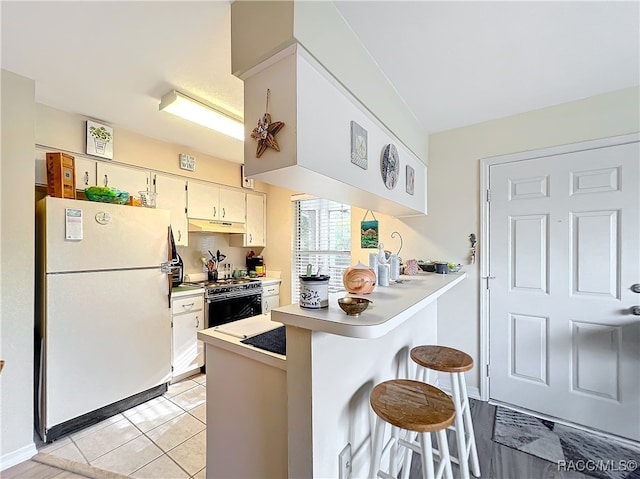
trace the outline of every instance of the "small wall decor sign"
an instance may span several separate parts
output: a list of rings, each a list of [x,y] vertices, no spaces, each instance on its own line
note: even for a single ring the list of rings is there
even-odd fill
[[[195,162],[196,160],[195,156],[194,156],[187,154],[182,153],[180,154],[179,155],[179,163],[180,168],[189,171],[195,171]]]
[[[367,210],[361,222],[361,248],[378,248],[379,234],[379,225],[378,221],[372,211]],[[373,220],[366,220],[367,216],[370,212],[373,216]]]
[[[367,133],[365,129],[354,121],[351,121],[351,162],[361,168],[366,170],[368,167],[368,156]]]
[[[415,181],[415,172],[414,168],[409,165],[406,165],[406,192],[411,195],[414,195]]]
[[[102,158],[113,159],[113,129],[106,125],[89,120],[86,121],[86,153],[92,155],[102,157]]]

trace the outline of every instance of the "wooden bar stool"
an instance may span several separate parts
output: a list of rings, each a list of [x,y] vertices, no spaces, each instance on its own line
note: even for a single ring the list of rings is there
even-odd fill
[[[422,382],[405,379],[392,379],[376,385],[371,392],[370,401],[372,408],[377,415],[376,423],[372,445],[372,455],[369,475],[371,479],[378,477],[385,479],[395,479],[398,466],[394,451],[398,445],[403,446],[421,454],[423,479],[439,479],[444,475],[448,479],[452,478],[451,464],[445,430],[453,423],[455,416],[455,409],[452,401],[444,392],[435,387]],[[418,442],[410,441],[392,436],[385,446],[384,437],[387,423],[409,433],[418,434]],[[383,453],[391,445],[389,473],[379,469]],[[408,478],[410,463],[406,458],[403,465],[403,477]],[[432,449],[431,432],[436,432],[438,451]],[[433,454],[439,455],[440,463],[438,469],[434,474]]]
[[[473,360],[467,353],[448,347],[432,345],[417,346],[411,350],[410,355],[413,361],[427,370],[432,370],[449,373],[451,378],[453,402],[455,407],[455,428],[458,450],[457,457],[451,456],[451,461],[459,465],[462,479],[469,479],[469,460],[471,464],[473,476],[480,477],[480,470],[473,426],[471,417],[465,377],[464,373],[473,368]]]

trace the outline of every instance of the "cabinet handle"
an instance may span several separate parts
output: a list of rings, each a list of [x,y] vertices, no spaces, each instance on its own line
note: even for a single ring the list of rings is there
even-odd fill
[[[178,242],[182,241],[181,240],[181,230],[178,230]]]
[[[199,318],[200,317],[196,316],[196,328],[199,328]]]
[[[215,218],[217,214],[217,210],[215,206],[213,208],[213,217]]]
[[[184,309],[188,309],[187,308],[191,309],[194,305],[195,303],[193,302],[187,305],[184,304],[182,305]]]
[[[249,237],[249,243],[252,243],[252,235],[250,232]]]
[[[226,215],[226,211],[224,207],[223,206],[222,212],[223,212],[222,216],[224,219]]]
[[[104,176],[104,186],[107,187],[108,185],[108,176],[106,173]]]
[[[89,175],[88,171],[85,171],[84,182],[87,187],[89,184]]]

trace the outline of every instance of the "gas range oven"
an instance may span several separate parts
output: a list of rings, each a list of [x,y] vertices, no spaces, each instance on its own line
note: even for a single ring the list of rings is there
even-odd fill
[[[258,315],[262,313],[262,285],[259,280],[243,279],[228,279],[216,281],[200,281],[187,283],[201,285],[205,288],[205,311],[208,322],[207,327],[212,327]]]

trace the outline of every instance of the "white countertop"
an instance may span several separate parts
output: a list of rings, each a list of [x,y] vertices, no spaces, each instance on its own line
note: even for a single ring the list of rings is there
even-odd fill
[[[208,345],[218,347],[247,357],[281,369],[286,370],[286,356],[270,352],[241,342],[242,340],[282,326],[282,324],[271,320],[271,313],[266,313],[207,329],[198,332],[198,338]]]
[[[375,338],[380,337],[398,326],[428,304],[466,278],[466,273],[437,274],[424,272],[414,276],[400,276],[402,282],[385,287],[377,286],[372,293],[361,296],[372,301],[368,308],[359,316],[347,316],[337,303],[338,298],[346,296],[358,296],[343,292],[329,294],[329,308],[317,310],[301,308],[298,303],[273,309],[271,313],[274,320],[286,325],[348,337],[359,338]]]
[[[259,279],[263,285],[266,284],[276,284],[281,283],[281,278],[261,277],[256,278]]]
[[[171,294],[172,298],[182,297],[186,296],[195,295],[204,295],[204,286],[196,286],[183,284],[172,288]]]

